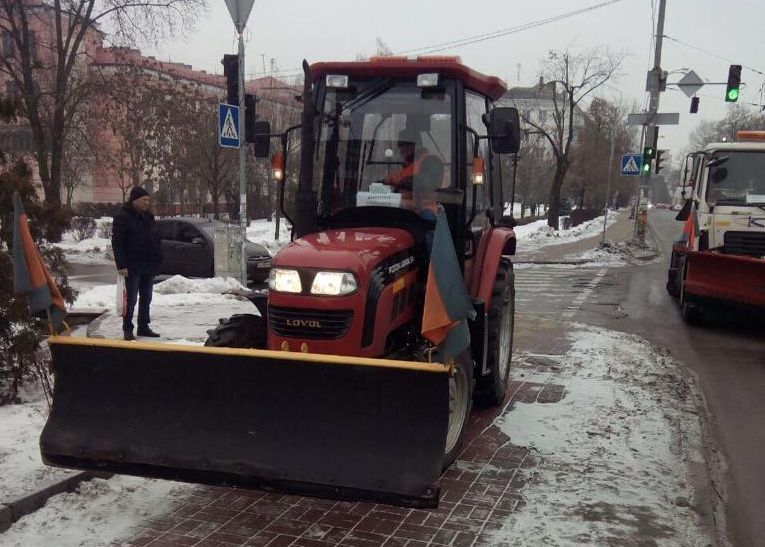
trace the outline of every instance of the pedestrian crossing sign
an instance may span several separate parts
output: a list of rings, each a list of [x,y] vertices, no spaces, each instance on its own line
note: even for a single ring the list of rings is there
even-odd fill
[[[621,162],[621,176],[640,176],[643,159],[642,154],[637,154],[633,153],[631,154],[623,154]]]
[[[219,106],[219,144],[221,147],[240,148],[239,127],[239,110],[238,106],[220,103]]]

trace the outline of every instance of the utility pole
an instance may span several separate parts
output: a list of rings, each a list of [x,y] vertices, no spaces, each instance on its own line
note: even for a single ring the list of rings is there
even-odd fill
[[[240,146],[238,151],[239,161],[239,181],[240,203],[241,249],[241,282],[244,287],[247,287],[247,264],[246,241],[246,229],[248,224],[247,215],[247,195],[246,172],[246,152],[249,148],[246,143],[245,134],[245,90],[244,85],[245,73],[243,28],[238,32],[239,92],[238,90],[239,106],[239,125],[238,129],[240,140]]]
[[[609,206],[610,191],[611,185],[615,148],[615,142],[617,129],[617,125],[615,122],[612,129],[610,148],[609,165],[608,171],[607,188],[605,198],[604,223],[601,244],[601,246],[605,245],[605,241]]]
[[[649,74],[649,95],[648,118],[645,128],[644,137],[644,143],[651,143],[657,141],[654,137],[659,128],[653,121],[658,112],[661,92],[666,84],[666,76],[661,67],[661,63],[666,5],[666,0],[659,0],[659,5],[655,41],[654,64],[653,68]],[[647,189],[651,174],[649,169],[643,182],[638,184],[636,199],[634,221],[634,233],[636,238],[639,234],[638,227],[640,212],[640,202],[643,191]],[[644,243],[644,235],[639,242]]]

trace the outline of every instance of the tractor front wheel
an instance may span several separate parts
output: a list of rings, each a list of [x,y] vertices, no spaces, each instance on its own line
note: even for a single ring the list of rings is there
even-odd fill
[[[472,359],[467,351],[455,359],[454,366],[449,382],[449,419],[442,468],[445,469],[454,462],[460,452],[465,431],[470,414],[472,405],[471,395],[473,387],[473,370]]]
[[[480,406],[496,406],[502,403],[506,392],[513,344],[515,291],[513,265],[508,259],[502,258],[499,264],[491,298],[491,305],[488,318],[488,339],[487,360],[488,374],[477,379],[474,397],[476,404]]]
[[[208,338],[204,346],[213,347],[220,347],[243,348],[265,349],[267,345],[267,332],[265,322],[262,317],[251,314],[238,314],[229,318],[220,320],[220,324],[214,329],[208,330]]]

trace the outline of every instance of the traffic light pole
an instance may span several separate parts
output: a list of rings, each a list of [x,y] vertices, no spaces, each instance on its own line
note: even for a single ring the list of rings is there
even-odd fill
[[[644,138],[645,143],[653,142],[654,132],[658,131],[658,126],[654,125],[654,120],[659,108],[661,89],[661,81],[663,77],[661,66],[661,61],[664,31],[664,26],[666,7],[666,0],[659,0],[659,6],[655,42],[654,64],[653,71],[655,75],[649,88],[649,96],[648,119],[645,127]],[[639,234],[638,227],[640,206],[643,185],[639,183],[636,198],[634,220],[634,234],[636,238]],[[645,187],[650,179],[650,168],[645,177]],[[645,243],[642,237],[640,243]]]
[[[243,286],[247,288],[247,265],[246,244],[247,212],[246,156],[246,152],[248,148],[245,137],[245,98],[244,83],[245,73],[243,32],[238,32],[238,92],[239,108],[238,129],[240,145],[238,150],[239,154],[239,182],[240,204],[241,248],[241,260],[240,265],[241,269],[240,280]]]

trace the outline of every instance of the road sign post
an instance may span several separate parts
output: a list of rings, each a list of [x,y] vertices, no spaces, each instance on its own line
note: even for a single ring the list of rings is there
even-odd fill
[[[243,32],[255,0],[225,0],[226,4],[238,34],[239,88],[238,122],[237,127],[240,142],[245,132],[245,102],[244,79],[245,73]],[[240,219],[242,243],[241,248],[241,284],[247,287],[247,267],[246,244],[247,212],[246,158],[247,146],[239,146],[239,153],[240,210]]]

